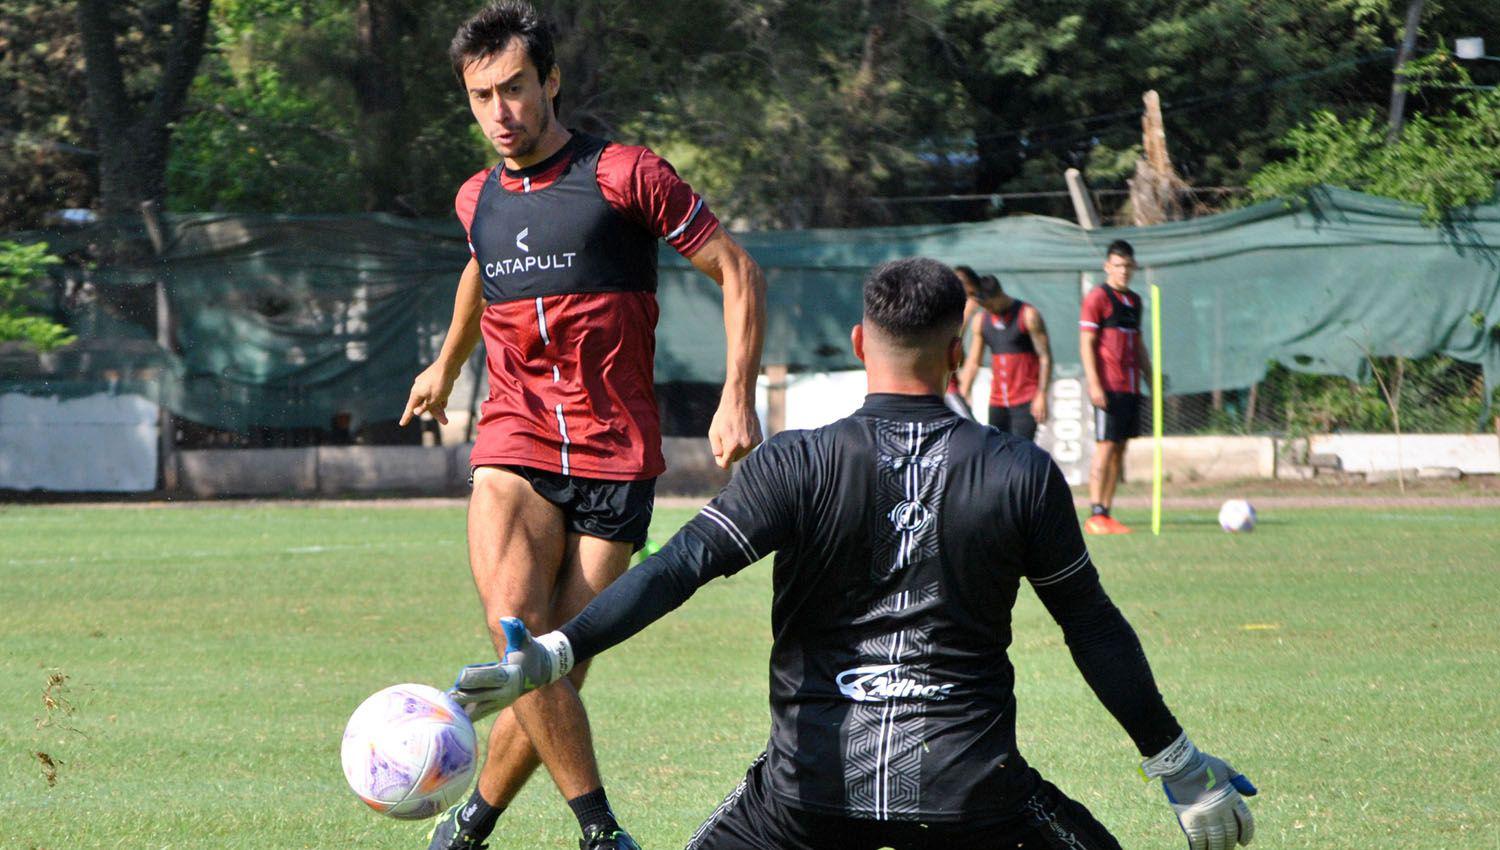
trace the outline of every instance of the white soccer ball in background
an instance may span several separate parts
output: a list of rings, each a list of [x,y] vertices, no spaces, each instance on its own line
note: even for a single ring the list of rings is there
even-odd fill
[[[476,739],[473,725],[461,707],[439,689],[419,684],[404,684],[387,687],[366,699],[351,716],[343,737],[341,759],[346,780],[359,798],[377,812],[400,819],[423,819],[444,811],[466,792],[476,770]]]
[[[1223,503],[1218,515],[1219,524],[1227,532],[1249,532],[1254,530],[1256,523],[1256,511],[1248,501],[1241,499],[1231,499]]]

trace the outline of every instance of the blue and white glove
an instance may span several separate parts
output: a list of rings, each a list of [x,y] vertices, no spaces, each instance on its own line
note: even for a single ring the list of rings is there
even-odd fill
[[[1249,845],[1254,835],[1254,820],[1244,797],[1253,796],[1258,792],[1250,781],[1222,760],[1198,750],[1184,733],[1170,746],[1142,763],[1141,771],[1149,779],[1161,779],[1164,791],[1174,811],[1191,850],[1231,850],[1236,844]]]
[[[501,661],[467,665],[462,668],[448,695],[464,708],[471,720],[477,721],[508,706],[523,694],[552,682],[566,675],[574,665],[574,655],[566,636],[556,631],[533,638],[519,618],[502,618],[500,623],[508,645]]]

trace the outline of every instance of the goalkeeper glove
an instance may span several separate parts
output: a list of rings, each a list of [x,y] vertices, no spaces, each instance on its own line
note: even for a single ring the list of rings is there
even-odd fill
[[[500,622],[508,644],[501,661],[467,665],[460,672],[448,694],[461,706],[472,720],[477,721],[508,706],[523,694],[557,680],[568,673],[575,664],[570,643],[562,633],[556,631],[533,638],[519,618],[502,618]]]
[[[1254,796],[1257,792],[1251,782],[1222,760],[1198,750],[1184,733],[1169,747],[1142,763],[1141,772],[1149,779],[1160,778],[1166,795],[1187,838],[1190,850],[1231,850],[1236,844],[1249,845],[1254,835],[1253,817],[1243,797]]]

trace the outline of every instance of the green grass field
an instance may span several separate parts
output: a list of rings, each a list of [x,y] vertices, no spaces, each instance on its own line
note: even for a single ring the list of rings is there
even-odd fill
[[[446,685],[460,664],[482,659],[489,650],[465,565],[461,509],[291,505],[176,509],[23,507],[0,510],[0,848],[421,848],[427,825],[378,818],[348,793],[337,762],[346,715],[371,691],[404,680]],[[1231,761],[1259,785],[1257,846],[1271,850],[1299,848],[1496,848],[1500,793],[1491,774],[1500,746],[1500,512],[1483,508],[1298,510],[1267,511],[1253,536],[1226,536],[1207,512],[1172,516],[1161,539],[1142,535],[1091,541],[1107,587],[1140,633],[1169,704],[1202,747]],[[600,660],[586,693],[612,802],[647,849],[679,847],[739,778],[768,731],[765,687],[770,570],[763,565],[705,589],[681,610]],[[1177,848],[1181,839],[1159,791],[1136,778],[1133,747],[1080,681],[1056,627],[1024,589],[1015,629],[1021,747],[1031,761],[1114,830],[1127,848]],[[504,816],[495,849],[576,847],[572,818],[543,774]],[[654,535],[661,540],[690,516],[687,510],[660,510]],[[43,702],[50,674],[67,676],[52,709]],[[38,751],[55,760],[55,784],[49,786]]]

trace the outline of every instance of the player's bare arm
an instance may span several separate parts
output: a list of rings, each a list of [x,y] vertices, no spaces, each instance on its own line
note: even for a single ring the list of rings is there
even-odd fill
[[[959,390],[961,397],[967,401],[971,396],[972,386],[981,364],[984,345],[981,330],[984,313],[978,311],[968,320],[970,335],[968,349],[959,376]],[[971,299],[970,304],[974,303]]]
[[[1047,328],[1041,314],[1034,307],[1028,307],[1023,314],[1023,326],[1030,336],[1038,357],[1038,383],[1035,397],[1031,403],[1031,413],[1039,424],[1047,420],[1049,411],[1048,406],[1049,389],[1052,376],[1052,359]]]
[[[416,377],[399,424],[403,426],[425,413],[429,413],[442,424],[447,424],[446,406],[455,381],[477,344],[480,336],[480,322],[484,307],[479,264],[472,256],[460,277],[456,294],[453,315],[441,350],[435,361]]]
[[[710,446],[717,465],[726,469],[749,453],[762,439],[754,401],[765,329],[765,278],[760,268],[744,249],[721,227],[689,259],[697,269],[720,285],[723,295],[726,342],[726,377],[719,405],[709,429]]]
[[[1094,330],[1085,328],[1080,330],[1080,355],[1086,378],[1090,400],[1095,407],[1106,407],[1107,399],[1104,391],[1097,360],[1096,350],[1098,333]]]

